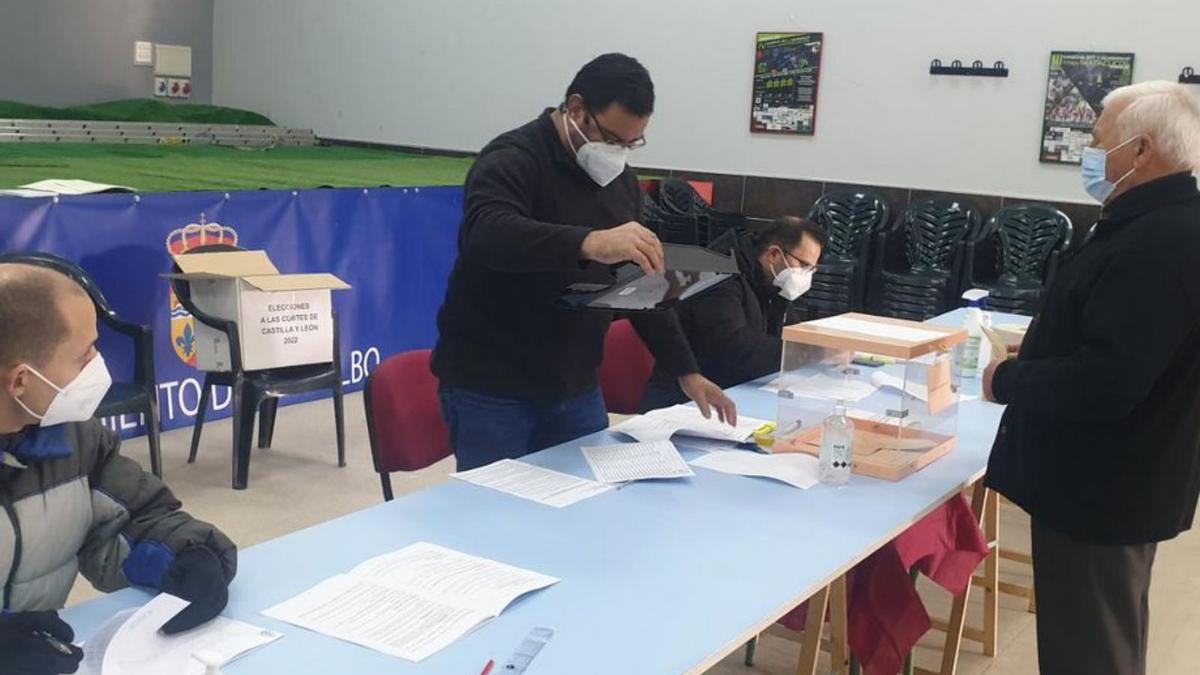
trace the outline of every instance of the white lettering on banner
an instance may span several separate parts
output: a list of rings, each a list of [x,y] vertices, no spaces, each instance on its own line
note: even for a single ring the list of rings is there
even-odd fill
[[[179,387],[179,406],[181,411],[188,417],[195,417],[198,411],[201,391],[201,386],[197,380],[190,378],[183,380]],[[194,403],[189,407],[186,402],[184,391],[189,386],[195,390],[194,397]]]
[[[160,415],[164,421],[177,419],[177,411],[181,417],[194,418],[198,412],[200,394],[202,386],[200,379],[188,377],[182,380],[160,382],[157,387],[160,400]],[[378,347],[370,347],[365,350],[352,350],[349,354],[349,378],[342,382],[347,386],[363,382],[383,359]],[[133,419],[131,414],[101,418],[101,423],[113,431],[127,431],[145,428],[145,418],[142,414]],[[232,392],[229,387],[213,386],[210,398],[210,410],[220,411],[230,407],[232,400]]]
[[[376,347],[370,347],[364,352],[356,350],[352,350],[350,354],[350,378],[342,383],[345,385],[355,384],[366,379],[370,374],[371,370],[378,366],[381,360],[381,353]]]
[[[169,419],[174,420],[175,414],[173,391],[178,385],[178,380],[158,384],[159,392],[166,391],[166,404],[160,413],[164,419]]]
[[[212,399],[212,409],[215,411],[220,411],[230,406],[232,399],[232,390],[228,387],[219,387],[215,385],[212,388],[211,401]],[[225,398],[223,402],[220,401],[220,393],[225,392]]]

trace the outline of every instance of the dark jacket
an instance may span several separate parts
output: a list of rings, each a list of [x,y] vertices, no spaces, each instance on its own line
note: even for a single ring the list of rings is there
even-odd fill
[[[79,572],[98,589],[111,592],[131,584],[157,589],[176,554],[194,547],[208,548],[222,564],[227,583],[236,575],[237,548],[220,530],[181,511],[179,502],[161,481],[132,460],[120,455],[118,436],[94,420],[45,428],[31,427],[18,434],[0,435],[0,568],[0,580],[4,580],[3,608],[16,611],[61,609]]]
[[[438,318],[439,336],[431,367],[443,383],[492,395],[543,402],[564,400],[594,390],[606,332],[613,317],[612,312],[562,309],[553,303],[569,284],[613,281],[608,267],[578,259],[583,240],[593,229],[605,229],[640,219],[642,198],[636,174],[631,168],[603,189],[592,181],[562,144],[547,109],[538,119],[493,140],[484,148],[467,177],[458,255]],[[657,359],[678,376],[698,370],[673,311],[634,316],[635,327]]]
[[[760,265],[754,233],[744,233],[738,237],[734,253],[741,275],[682,303],[675,310],[703,375],[724,389],[777,371],[781,363],[782,343],[780,336],[790,305],[780,294]],[[668,370],[657,363],[642,402],[643,411],[656,409],[687,401],[686,397]]]
[[[998,366],[993,385],[997,401],[1008,404],[990,457],[987,482],[1046,526],[1086,542],[1115,545],[1146,543],[1170,539],[1191,526],[1200,490],[1200,193],[1191,174],[1176,174],[1142,185],[1115,199],[1104,211],[1089,240],[1069,257],[1046,296],[1043,308],[1026,336],[1019,358]]]

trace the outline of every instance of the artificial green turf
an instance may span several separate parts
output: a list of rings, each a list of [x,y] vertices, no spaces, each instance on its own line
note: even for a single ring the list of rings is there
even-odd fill
[[[473,159],[415,155],[391,151],[334,146],[282,146],[264,150],[205,145],[122,145],[47,143],[0,143],[0,190],[49,178],[78,179],[128,186],[143,192],[187,191],[192,190],[299,189],[323,186],[346,187],[462,185]]]
[[[255,112],[213,105],[169,103],[153,99],[128,99],[101,103],[60,108],[38,106],[12,101],[0,100],[0,119],[33,119],[110,121],[253,125],[275,125],[270,119]]]

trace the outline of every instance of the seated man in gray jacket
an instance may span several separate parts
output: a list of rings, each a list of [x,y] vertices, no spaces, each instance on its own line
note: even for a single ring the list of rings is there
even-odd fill
[[[228,585],[236,571],[236,547],[223,533],[180,510],[181,504],[163,484],[134,461],[119,454],[119,437],[91,418],[112,381],[97,348],[96,314],[88,295],[69,278],[51,270],[26,265],[0,264],[0,580],[3,584],[3,612],[0,616],[0,675],[74,673],[83,653],[72,645],[73,630],[57,616],[79,571],[100,590],[113,591],[131,584],[170,593],[192,603],[162,628],[167,635],[187,630],[215,617],[226,605]]]

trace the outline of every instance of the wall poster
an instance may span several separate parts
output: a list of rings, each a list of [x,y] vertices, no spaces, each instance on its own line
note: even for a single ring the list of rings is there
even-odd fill
[[[1054,51],[1051,55],[1044,113],[1040,161],[1047,163],[1080,164],[1083,149],[1090,146],[1092,130],[1102,110],[1101,102],[1106,95],[1115,89],[1132,83],[1134,53],[1070,52]]]
[[[818,84],[823,33],[757,33],[752,96],[752,111],[750,128],[751,132],[814,135]]]

